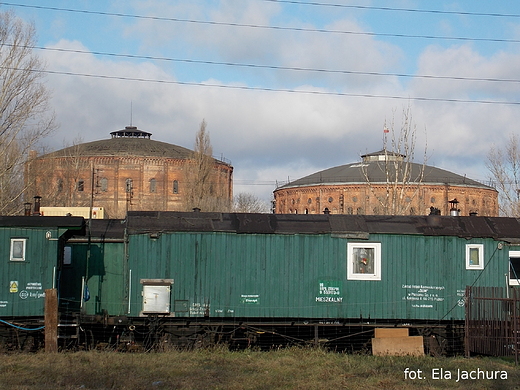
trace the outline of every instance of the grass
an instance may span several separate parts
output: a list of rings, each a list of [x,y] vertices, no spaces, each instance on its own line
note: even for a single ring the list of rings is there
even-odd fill
[[[217,390],[268,389],[400,389],[520,389],[520,368],[510,361],[493,358],[486,358],[380,357],[368,355],[352,355],[328,352],[320,349],[294,348],[268,352],[262,352],[250,350],[235,352],[218,348],[208,350],[186,351],[173,351],[161,353],[80,352],[51,354],[40,353],[32,354],[4,354],[0,360],[0,388],[22,390],[45,389],[193,389]],[[506,373],[508,379],[470,379],[457,381],[457,370],[479,370],[489,373],[497,371]],[[432,379],[433,369],[451,371],[452,379]],[[416,373],[420,369],[425,379],[405,379],[406,367]]]

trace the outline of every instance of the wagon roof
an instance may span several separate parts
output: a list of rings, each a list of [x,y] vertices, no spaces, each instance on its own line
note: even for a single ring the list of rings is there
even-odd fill
[[[0,216],[0,227],[55,227],[76,229],[80,229],[84,227],[84,217],[66,216]]]
[[[340,215],[266,214],[242,213],[167,212],[147,212],[137,211],[128,213],[127,226],[129,234],[151,233],[184,231],[213,232],[253,233],[266,234],[321,234],[326,233],[351,237],[368,238],[368,234],[412,234],[434,236],[454,236],[470,238],[475,237],[499,239],[510,242],[520,242],[520,222],[514,218],[491,217],[413,216]]]

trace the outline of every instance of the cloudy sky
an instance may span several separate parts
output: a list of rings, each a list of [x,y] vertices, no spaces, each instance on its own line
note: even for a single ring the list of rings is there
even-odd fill
[[[422,162],[425,146],[429,164],[483,181],[490,179],[484,161],[491,145],[504,145],[520,123],[520,1],[312,0],[225,0],[217,1],[128,0],[102,1],[72,0],[15,0],[0,3],[0,10],[10,10],[36,27],[39,40],[35,51],[47,64],[46,82],[53,95],[52,104],[61,128],[45,144],[56,150],[79,139],[85,142],[109,138],[109,133],[131,124],[153,134],[152,139],[193,148],[195,135],[203,118],[207,123],[215,156],[229,159],[234,167],[235,193],[247,192],[269,201],[276,186],[326,168],[358,161],[362,154],[382,149],[383,127],[393,121],[396,132],[400,128],[403,109],[410,107],[417,130],[416,160]]]

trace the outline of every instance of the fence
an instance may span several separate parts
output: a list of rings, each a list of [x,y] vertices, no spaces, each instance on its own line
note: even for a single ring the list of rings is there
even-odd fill
[[[516,289],[510,289],[510,296],[506,296],[508,290],[501,287],[472,287],[468,286],[465,293],[466,305],[465,336],[465,354],[469,357],[471,353],[495,356],[514,356],[516,364],[518,364],[518,350],[520,346],[519,332],[520,328],[519,320],[520,312],[520,305],[519,295]]]

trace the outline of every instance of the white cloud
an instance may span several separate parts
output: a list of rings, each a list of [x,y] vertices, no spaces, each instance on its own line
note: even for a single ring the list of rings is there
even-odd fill
[[[381,149],[383,123],[391,119],[394,109],[397,123],[406,100],[280,92],[180,85],[173,82],[199,79],[208,83],[230,86],[285,88],[333,93],[465,99],[469,98],[520,101],[520,83],[500,83],[416,78],[410,81],[394,77],[328,74],[324,72],[296,72],[234,68],[212,68],[204,74],[193,73],[181,78],[179,65],[158,61],[134,60],[84,54],[44,51],[49,70],[116,77],[166,81],[161,83],[62,75],[48,75],[48,85],[53,91],[53,102],[61,127],[51,142],[56,149],[80,135],[86,141],[108,138],[110,132],[130,124],[130,103],[133,107],[133,124],[153,134],[153,139],[192,148],[196,131],[203,118],[207,121],[215,155],[230,158],[235,168],[236,192],[253,192],[268,200],[276,181],[293,180],[319,170],[359,160],[361,154]],[[143,54],[169,57],[202,58],[214,60],[383,73],[406,68],[404,48],[366,36],[289,32],[261,29],[245,29],[189,23],[166,22],[141,19],[133,22],[117,20],[124,40],[137,42]],[[412,101],[412,113],[418,128],[417,158],[422,159],[423,129],[427,129],[427,146],[431,164],[463,174],[485,176],[483,164],[489,145],[505,143],[520,121],[517,106],[425,101]],[[417,74],[517,79],[520,57],[516,52],[501,51],[487,56],[467,44],[444,48],[429,45],[417,60]],[[257,24],[272,24],[281,17],[279,4],[225,1],[212,8],[205,3],[144,1],[132,2],[140,14],[174,16],[181,18]],[[363,25],[354,19],[343,16],[325,25],[327,29],[364,31]],[[83,42],[62,39],[52,47],[89,51]],[[299,21],[300,27],[313,27],[309,21]]]

